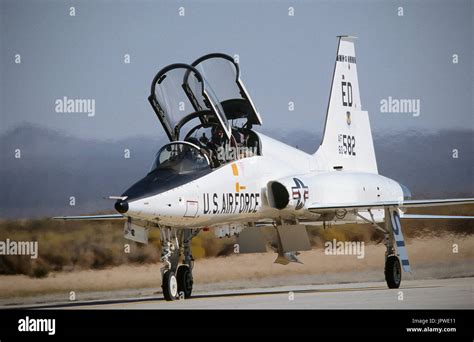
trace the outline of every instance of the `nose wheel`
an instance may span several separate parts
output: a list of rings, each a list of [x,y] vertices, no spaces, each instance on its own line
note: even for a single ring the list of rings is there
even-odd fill
[[[182,265],[178,267],[177,276],[177,287],[179,296],[184,296],[185,299],[190,298],[191,296],[193,285],[193,278],[191,270],[189,266],[187,265]]]
[[[191,297],[193,286],[193,278],[192,273],[188,265],[179,265],[176,275],[173,271],[169,270],[164,273],[162,280],[162,287],[163,295],[166,301],[172,301],[179,298],[183,298],[187,299]]]
[[[178,296],[178,284],[177,279],[173,271],[169,270],[164,273],[162,281],[162,287],[163,293],[165,300],[170,301],[175,300]]]

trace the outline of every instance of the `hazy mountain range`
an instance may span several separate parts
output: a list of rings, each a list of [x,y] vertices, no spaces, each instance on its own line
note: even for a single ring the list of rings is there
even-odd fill
[[[113,201],[103,199],[104,195],[119,195],[131,184],[146,173],[157,151],[166,141],[162,133],[155,139],[151,137],[139,137],[113,141],[86,140],[66,135],[44,128],[25,124],[0,136],[1,163],[0,168],[0,218],[36,217],[69,214],[84,214],[113,209]],[[374,137],[379,173],[399,181],[409,187],[416,198],[462,197],[474,195],[474,135],[472,130],[447,130],[435,133],[408,132],[393,134],[375,134]],[[306,131],[280,132],[271,131],[266,134],[309,152],[314,152],[319,144],[322,137]],[[75,196],[75,206],[70,206],[70,196]],[[453,158],[453,149],[458,149],[458,158]],[[126,148],[130,151],[130,158],[124,158]],[[21,158],[15,158],[18,148],[21,153]]]

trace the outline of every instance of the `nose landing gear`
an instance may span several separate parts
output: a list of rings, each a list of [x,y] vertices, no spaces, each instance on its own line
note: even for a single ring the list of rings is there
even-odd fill
[[[191,297],[193,286],[193,278],[192,271],[194,262],[191,251],[191,240],[199,233],[199,229],[183,229],[177,230],[176,228],[162,227],[160,229],[162,250],[161,259],[163,265],[161,269],[163,295],[166,301],[172,301],[178,299],[186,299]],[[183,264],[179,265],[181,253],[183,257]]]
[[[189,266],[187,265],[181,265],[178,267],[177,276],[177,283],[178,293],[183,295],[185,299],[187,299],[191,297],[192,290],[193,286],[193,279],[192,272]]]

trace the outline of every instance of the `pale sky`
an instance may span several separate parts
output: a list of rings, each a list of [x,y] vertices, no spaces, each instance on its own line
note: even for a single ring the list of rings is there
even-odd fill
[[[374,132],[395,132],[403,130],[433,131],[451,128],[474,129],[473,92],[473,2],[468,0],[432,1],[234,1],[51,1],[1,0],[1,22],[0,133],[24,123],[32,123],[73,135],[90,139],[112,139],[140,135],[165,135],[147,100],[151,81],[157,71],[168,64],[178,62],[190,63],[201,55],[216,51],[239,56],[242,78],[262,117],[265,130],[281,129],[286,131],[301,130],[322,132],[337,45],[336,35],[348,34],[357,36],[356,50],[362,106],[369,114]],[[95,100],[95,115],[55,113],[55,101],[64,97]],[[388,98],[420,100],[420,117],[399,113],[380,113],[380,101]],[[294,101],[296,111],[288,112],[288,101]],[[123,64],[125,53],[130,55],[131,64]],[[287,15],[289,6],[294,7],[294,16]],[[185,17],[179,17],[179,7],[184,7]],[[21,55],[21,64],[15,64],[16,54]],[[75,6],[75,17],[69,15],[71,6]],[[399,6],[403,7],[404,16],[398,16]],[[458,64],[453,63],[453,54],[458,55]]]

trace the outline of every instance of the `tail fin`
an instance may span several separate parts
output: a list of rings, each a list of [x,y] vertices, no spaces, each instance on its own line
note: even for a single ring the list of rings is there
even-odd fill
[[[345,36],[339,36],[338,50],[336,60],[322,143],[315,155],[324,169],[337,170],[361,171],[373,173],[378,173],[368,113],[367,111],[362,111],[359,90],[354,43],[355,37]]]

